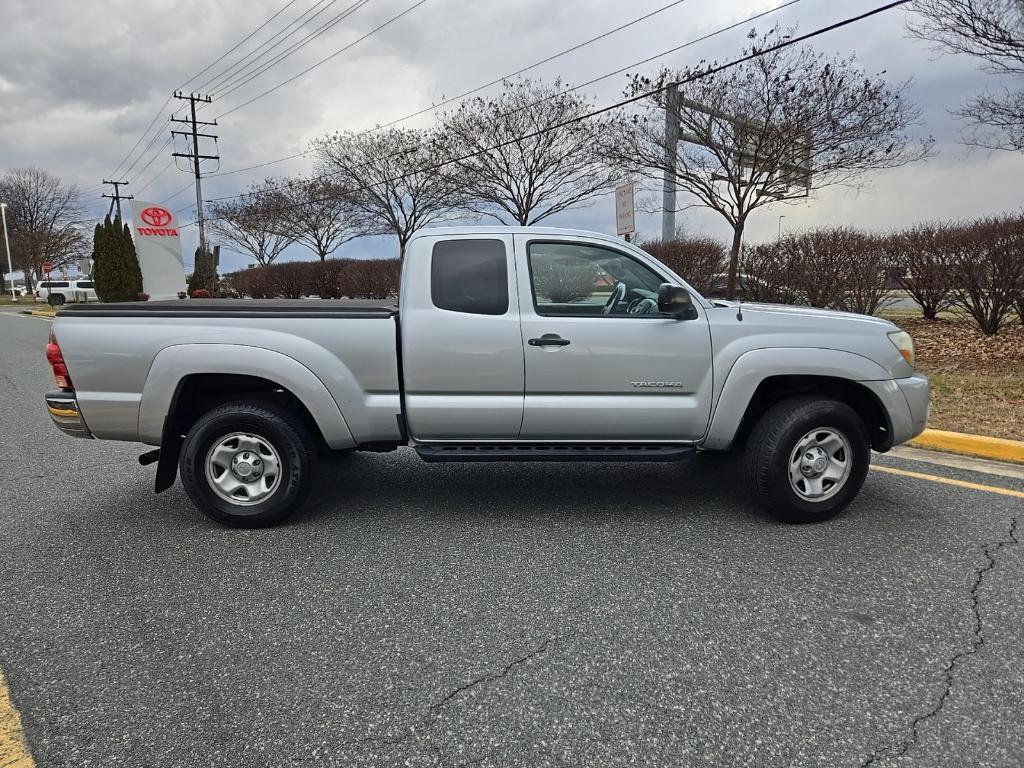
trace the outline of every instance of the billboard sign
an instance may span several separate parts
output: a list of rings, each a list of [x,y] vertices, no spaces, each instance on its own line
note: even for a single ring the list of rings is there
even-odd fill
[[[616,223],[618,235],[627,235],[635,232],[634,191],[634,183],[629,183],[615,188]]]
[[[187,290],[177,221],[174,213],[159,204],[132,199],[133,235],[143,279],[143,290],[154,300],[177,298],[179,293]]]

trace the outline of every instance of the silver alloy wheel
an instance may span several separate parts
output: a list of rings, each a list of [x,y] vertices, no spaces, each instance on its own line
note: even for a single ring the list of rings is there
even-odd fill
[[[808,432],[798,441],[791,455],[788,474],[791,487],[800,498],[812,502],[821,502],[835,495],[845,484],[851,473],[853,457],[851,446],[845,435],[835,428],[820,428]]]
[[[260,503],[273,494],[280,484],[281,470],[281,461],[276,449],[263,437],[249,433],[236,432],[223,437],[212,445],[206,456],[205,467],[207,480],[212,490],[221,498],[235,505],[250,506]]]

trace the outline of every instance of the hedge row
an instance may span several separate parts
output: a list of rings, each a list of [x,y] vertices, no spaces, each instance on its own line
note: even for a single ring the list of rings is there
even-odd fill
[[[233,295],[256,298],[301,298],[307,296],[317,296],[321,298],[386,299],[397,295],[399,285],[400,261],[396,259],[379,260],[361,259],[329,259],[325,261],[308,262],[294,261],[252,268],[227,275],[222,279],[224,290]]]
[[[1024,323],[1024,216],[999,216],[946,224],[926,224],[880,236],[848,227],[826,227],[790,234],[781,239],[744,247],[739,265],[741,297],[748,300],[807,305],[874,314],[892,302],[895,288],[903,288],[922,308],[923,315],[932,320],[942,311],[951,309],[973,320],[984,333],[994,334],[1015,312]],[[701,293],[714,294],[722,289],[728,264],[725,245],[708,238],[682,239],[642,243],[642,247],[694,285]]]

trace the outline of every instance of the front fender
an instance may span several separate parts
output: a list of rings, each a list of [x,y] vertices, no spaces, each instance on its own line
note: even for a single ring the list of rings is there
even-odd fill
[[[179,383],[187,376],[197,374],[231,374],[253,376],[272,381],[295,396],[307,409],[317,424],[328,446],[334,449],[355,447],[355,442],[337,403],[321,380],[308,368],[289,356],[269,349],[243,345],[206,343],[174,345],[162,349],[154,359],[146,380],[140,402],[138,427],[139,441],[160,446],[164,423]]]
[[[708,432],[700,446],[709,450],[726,450],[732,444],[748,405],[759,385],[768,377],[784,375],[801,375],[837,378],[853,382],[889,380],[892,376],[877,363],[861,355],[839,350],[812,348],[765,348],[746,352],[738,357],[728,373],[715,403]]]

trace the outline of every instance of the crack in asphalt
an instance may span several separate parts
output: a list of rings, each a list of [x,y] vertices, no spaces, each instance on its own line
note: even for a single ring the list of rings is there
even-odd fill
[[[515,668],[527,662],[533,658],[546,652],[549,646],[555,641],[562,639],[560,637],[546,639],[538,648],[524,656],[508,663],[501,672],[491,675],[485,675],[475,679],[468,683],[453,690],[442,699],[431,706],[430,710],[437,710],[443,707],[451,700],[462,693],[478,685],[491,682],[505,677]]]
[[[456,688],[428,707],[427,714],[408,727],[405,732],[398,736],[389,737],[383,736],[366,736],[348,743],[359,744],[383,744],[391,746],[401,744],[413,736],[420,727],[429,726],[434,716],[451,701],[463,693],[475,687],[505,678],[516,668],[545,653],[554,643],[566,638],[569,635],[560,635],[545,640],[542,644],[527,654],[508,663],[497,673],[483,675],[463,685]],[[443,763],[443,757],[439,748],[431,743],[430,748],[436,753],[439,763]],[[472,765],[474,760],[482,760],[489,755],[485,755],[480,758],[475,758],[463,765]]]
[[[966,659],[976,654],[985,643],[980,607],[979,590],[986,574],[994,569],[996,565],[995,557],[1003,547],[1020,544],[1017,535],[1018,518],[1013,516],[1010,521],[1008,538],[982,545],[982,553],[987,563],[975,571],[975,579],[970,591],[974,625],[969,648],[954,655],[947,664],[944,671],[945,687],[934,707],[911,721],[907,738],[896,744],[891,744],[876,750],[861,764],[861,768],[866,768],[885,758],[903,756],[918,742],[920,725],[939,714],[952,692],[956,670]]]

